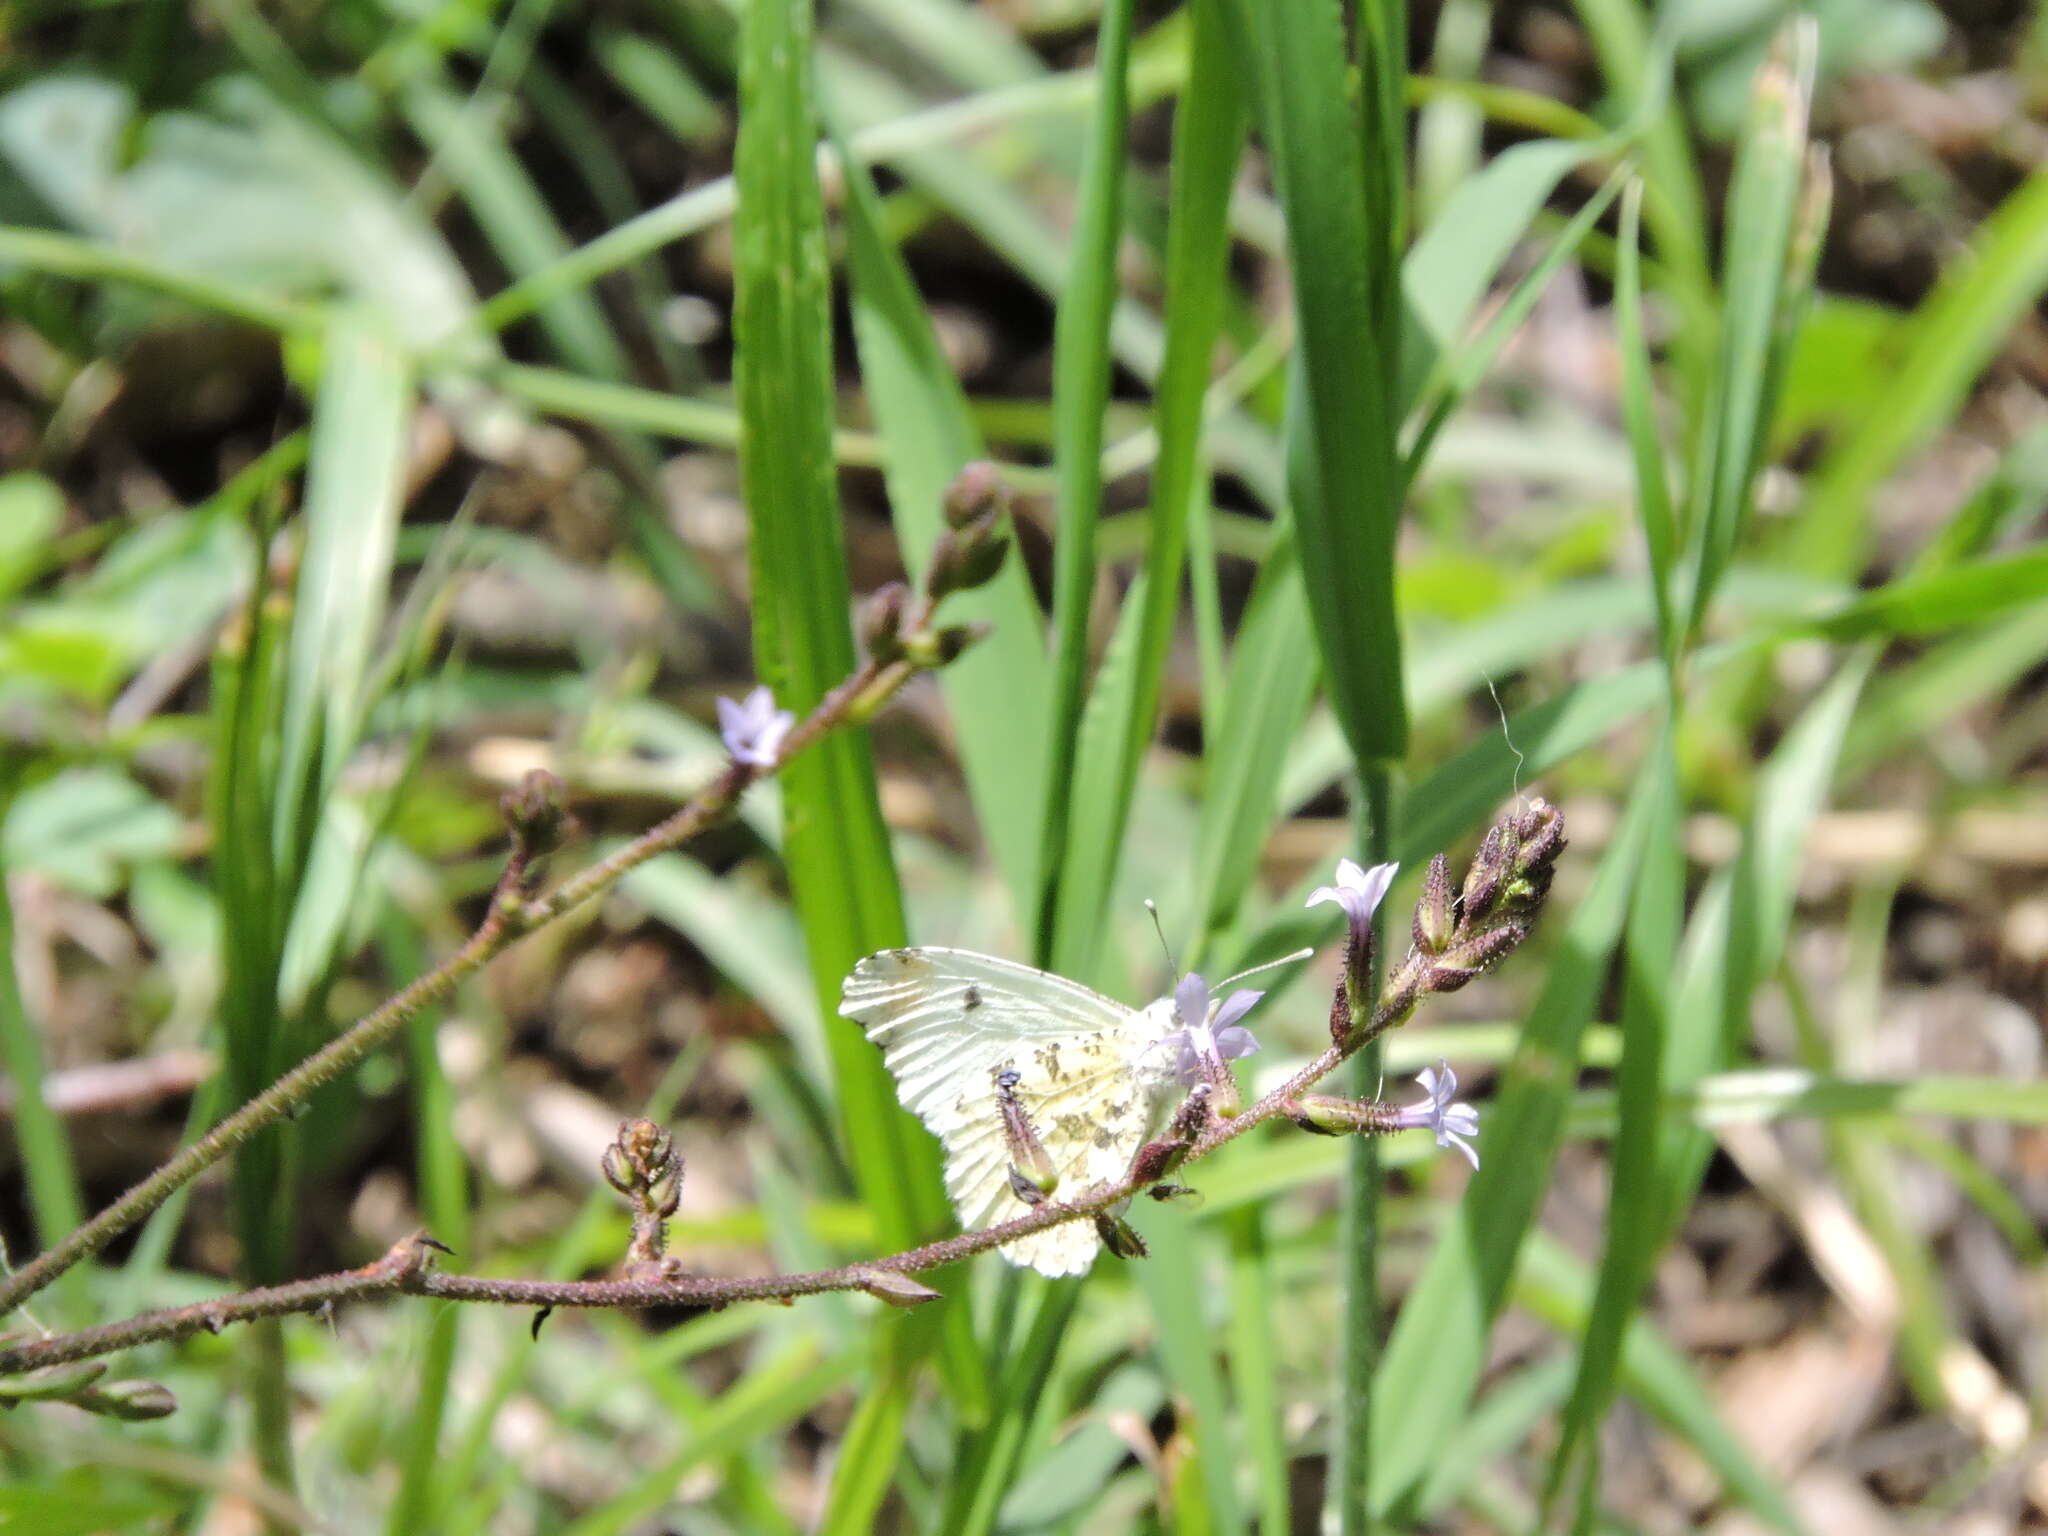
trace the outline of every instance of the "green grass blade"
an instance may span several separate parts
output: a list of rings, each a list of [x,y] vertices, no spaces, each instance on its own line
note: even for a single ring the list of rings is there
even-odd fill
[[[1262,566],[1238,631],[1217,730],[1210,743],[1194,856],[1193,918],[1196,938],[1185,963],[1197,967],[1217,936],[1230,924],[1254,878],[1258,854],[1272,822],[1287,745],[1306,712],[1315,686],[1314,669],[1303,661],[1313,648],[1312,624],[1303,592],[1294,541],[1284,535]]]
[[[1483,379],[1489,367],[1530,314],[1554,275],[1576,252],[1622,186],[1625,171],[1613,172],[1592,199],[1574,214],[1530,271],[1517,281],[1481,334],[1446,357],[1439,388],[1426,391],[1426,406],[1413,444],[1403,456],[1402,473],[1404,482],[1412,482],[1446,422]]]
[[[1257,83],[1258,117],[1287,223],[1301,362],[1300,447],[1289,456],[1290,499],[1303,554],[1302,575],[1334,710],[1359,761],[1393,761],[1406,753],[1407,724],[1393,586],[1393,543],[1399,503],[1394,394],[1399,362],[1397,293],[1403,137],[1386,129],[1399,100],[1382,108],[1372,85],[1390,68],[1381,48],[1364,60],[1369,97],[1362,117],[1353,100],[1343,11],[1335,2],[1280,6],[1228,0],[1236,38]],[[1361,38],[1375,37],[1394,13],[1374,3],[1359,24]]]
[[[1232,1212],[1227,1220],[1230,1243],[1227,1340],[1231,1379],[1239,1409],[1239,1422],[1257,1474],[1259,1530],[1272,1536],[1290,1531],[1292,1494],[1278,1375],[1279,1363],[1275,1342],[1276,1292],[1265,1232],[1265,1213],[1254,1205]]]
[[[1640,236],[1642,183],[1632,181],[1624,192],[1617,249],[1615,323],[1622,368],[1621,403],[1634,466],[1638,517],[1643,529],[1660,651],[1668,668],[1676,668],[1682,641],[1673,609],[1672,582],[1677,560],[1679,534],[1662,439],[1658,427],[1654,383],[1643,321]]]
[[[983,452],[963,393],[942,353],[929,317],[900,255],[884,235],[880,198],[866,169],[855,162],[841,139],[840,154],[847,169],[845,214],[854,329],[865,389],[875,416],[894,521],[907,569],[921,574],[943,527],[941,503],[946,486],[963,465]],[[1005,878],[1020,925],[1030,920],[1038,894],[1039,827],[1028,809],[1042,804],[1045,760],[1043,731],[1051,686],[1041,636],[1043,618],[1022,560],[1012,558],[988,586],[951,600],[948,615],[992,624],[990,636],[940,676],[958,732],[963,768],[995,863]]]
[[[83,1220],[82,1203],[67,1134],[61,1117],[42,1096],[43,1044],[24,1004],[15,972],[12,904],[7,889],[5,863],[0,863],[0,1042],[0,1058],[12,1088],[10,1114],[38,1242],[47,1249],[74,1230]],[[0,768],[0,826],[4,826],[13,795],[12,772]]]
[[[808,0],[775,0],[748,10],[743,35],[742,109],[737,171],[742,197],[737,228],[736,381],[742,422],[741,470],[750,511],[756,653],[760,672],[785,707],[805,712],[854,667],[848,582],[831,450],[830,288],[811,90],[812,11]],[[785,860],[805,935],[856,1181],[888,1249],[905,1247],[950,1221],[935,1145],[900,1107],[879,1054],[836,1013],[842,979],[862,956],[906,941],[902,902],[866,737],[841,732],[798,760],[782,777],[787,818]],[[880,1328],[885,1392],[906,1392],[915,1359],[939,1327],[946,1333],[949,1377],[966,1384],[976,1370],[964,1307],[942,1303]]]
[[[1817,34],[1811,19],[1794,19],[1758,75],[1727,201],[1728,231],[1724,249],[1726,295],[1713,403],[1689,503],[1687,625],[1697,630],[1747,521],[1751,488],[1763,455],[1775,406],[1773,356],[1781,346],[1781,323],[1793,279],[1794,237],[1804,172]]]
[[[408,83],[398,96],[411,123],[453,180],[498,255],[515,279],[548,267],[564,258],[571,249],[541,192],[494,128],[493,118],[436,81],[424,78]],[[625,356],[592,292],[573,288],[552,296],[538,311],[538,321],[560,358],[582,373],[616,381],[629,372]]]
[[[1454,1220],[1445,1227],[1399,1313],[1382,1363],[1385,1390],[1376,1404],[1372,1425],[1373,1509],[1384,1517],[1406,1518],[1456,1450],[1458,1424],[1484,1365],[1491,1326],[1505,1303],[1515,1266],[1564,1137],[1584,1032],[1603,991],[1651,823],[1668,824],[1668,781],[1644,778],[1584,897],[1575,908],[1484,1119],[1481,1165]]]
[[[1804,1529],[1784,1493],[1723,1419],[1709,1391],[1685,1356],[1644,1317],[1631,1320],[1621,1346],[1620,1379],[1623,1387],[1648,1414],[1691,1447],[1716,1474],[1725,1488],[1773,1529],[1794,1536]],[[1584,1329],[1588,1313],[1589,1278],[1580,1262],[1546,1233],[1538,1231],[1526,1249],[1513,1300],[1568,1337]]]
[[[1055,320],[1053,402],[1058,483],[1053,588],[1053,692],[1046,728],[1048,739],[1040,875],[1045,890],[1034,942],[1040,959],[1050,956],[1057,945],[1062,868],[1068,857],[1069,818],[1087,673],[1090,613],[1096,578],[1095,542],[1101,511],[1103,425],[1110,381],[1110,322],[1119,289],[1117,268],[1129,103],[1127,74],[1134,0],[1106,0],[1097,45],[1098,96],[1078,199],[1069,271]]]
[[[1672,1024],[1672,975],[1683,916],[1685,861],[1679,831],[1680,801],[1672,726],[1667,720],[1643,776],[1648,804],[1627,928],[1622,984],[1623,1055],[1616,1081],[1620,1116],[1614,1152],[1606,1248],[1571,1396],[1563,1412],[1545,1492],[1546,1505],[1571,1489],[1595,1490],[1598,1480],[1594,1432],[1610,1401],[1628,1320],[1638,1307],[1663,1223],[1663,1192],[1658,1181],[1665,1046]]]
[[[1851,575],[1863,558],[1871,526],[1867,510],[1871,497],[1895,467],[1953,419],[1988,362],[2007,344],[2014,328],[2048,288],[2048,170],[2038,170],[1976,228],[1966,256],[1954,263],[1915,313],[1885,374],[1891,383],[1816,473],[1812,492],[1792,535],[1791,555],[1802,569],[1840,577]]]
[[[1167,656],[1173,637],[1190,517],[1206,507],[1202,447],[1210,366],[1221,328],[1227,273],[1229,196],[1245,139],[1246,122],[1232,83],[1234,64],[1212,0],[1192,7],[1189,77],[1175,120],[1167,262],[1166,348],[1154,407],[1158,445],[1144,575],[1125,597],[1126,611],[1140,614],[1132,640],[1122,700],[1091,701],[1121,733],[1115,758],[1081,774],[1091,789],[1083,808],[1099,825],[1074,827],[1053,967],[1072,975],[1090,975],[1140,768],[1155,729]],[[1109,689],[1111,678],[1106,660],[1097,693]]]
[[[1246,1525],[1234,1482],[1240,1459],[1234,1447],[1223,1376],[1217,1360],[1218,1334],[1207,1304],[1211,1286],[1205,1271],[1208,1247],[1184,1212],[1168,1209],[1143,1227],[1152,1257],[1138,1265],[1133,1278],[1145,1296],[1157,1331],[1155,1346],[1165,1376],[1188,1409],[1178,1428],[1189,1437],[1198,1466],[1200,1498],[1212,1530],[1241,1533]]]

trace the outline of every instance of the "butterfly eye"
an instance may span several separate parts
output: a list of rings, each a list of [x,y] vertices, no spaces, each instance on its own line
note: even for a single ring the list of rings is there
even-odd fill
[[[1015,1068],[1006,1066],[997,1070],[994,1077],[995,1084],[999,1091],[1006,1095],[1014,1091],[1021,1080],[1021,1074]]]

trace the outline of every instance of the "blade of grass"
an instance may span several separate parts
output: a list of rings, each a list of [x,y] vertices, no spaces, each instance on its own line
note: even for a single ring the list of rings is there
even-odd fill
[[[1966,256],[1952,264],[1915,313],[1886,376],[1894,382],[1817,471],[1809,499],[1790,536],[1792,558],[1802,569],[1838,576],[1854,574],[1870,538],[1869,501],[1887,475],[1954,417],[1976,380],[2048,286],[2048,170],[2036,171],[1976,228]]]
[[[1095,541],[1101,514],[1103,421],[1110,382],[1109,325],[1119,287],[1117,265],[1129,106],[1128,67],[1134,0],[1105,0],[1097,42],[1098,91],[1075,213],[1075,234],[1054,330],[1054,461],[1058,480],[1053,585],[1053,678],[1041,831],[1040,877],[1043,888],[1034,934],[1034,950],[1042,962],[1055,953],[1061,920],[1062,869],[1068,859],[1069,807],[1076,790],[1074,778],[1088,666],[1090,613],[1096,580]]]
[[[1584,1032],[1600,999],[1652,825],[1669,830],[1669,779],[1642,777],[1587,892],[1574,910],[1485,1116],[1480,1167],[1467,1188],[1457,1219],[1442,1231],[1397,1318],[1382,1364],[1387,1384],[1373,1417],[1373,1509],[1384,1517],[1404,1521],[1421,1513],[1415,1502],[1436,1485],[1459,1450],[1458,1424],[1483,1367],[1491,1327],[1505,1303],[1514,1269],[1564,1137]]]
[[[1646,821],[1628,917],[1622,979],[1623,1054],[1616,1080],[1620,1112],[1607,1221],[1609,1240],[1571,1395],[1564,1409],[1544,1493],[1546,1510],[1562,1495],[1583,1505],[1595,1496],[1599,1480],[1594,1428],[1607,1409],[1629,1315],[1635,1310],[1657,1248],[1639,1241],[1640,1232],[1657,1229],[1663,1220],[1663,1192],[1655,1178],[1661,1126],[1664,1048],[1672,1023],[1672,975],[1683,918],[1685,859],[1679,832],[1680,802],[1673,723],[1667,718],[1643,775],[1647,796]],[[1601,1328],[1603,1315],[1617,1320]]]
[[[946,486],[965,463],[982,455],[982,443],[903,259],[883,235],[880,199],[871,177],[838,139],[846,180],[845,222],[853,293],[853,324],[867,398],[875,414],[892,514],[907,569],[921,575],[942,529],[941,503]],[[963,768],[995,863],[1005,878],[1020,925],[1032,914],[1038,891],[1039,828],[1021,809],[1042,804],[1045,767],[1042,732],[1050,689],[1042,641],[1043,618],[1022,560],[1012,559],[988,586],[954,599],[948,611],[992,625],[990,636],[940,677],[958,731]]]
[[[1214,0],[1193,7],[1189,80],[1175,119],[1167,275],[1166,348],[1154,407],[1158,447],[1144,576],[1125,596],[1125,614],[1138,614],[1120,701],[1104,698],[1112,678],[1106,659],[1091,709],[1101,706],[1105,728],[1122,730],[1115,755],[1080,776],[1092,788],[1083,808],[1088,824],[1074,826],[1052,968],[1077,977],[1091,975],[1142,759],[1156,727],[1161,689],[1176,616],[1191,512],[1199,500],[1207,380],[1221,327],[1228,249],[1227,213],[1232,181],[1243,149],[1246,124],[1232,82],[1234,68]]]
[[[1228,0],[1235,40],[1256,81],[1257,115],[1286,217],[1299,342],[1300,446],[1289,453],[1290,500],[1304,558],[1301,569],[1333,706],[1360,763],[1398,760],[1406,750],[1407,726],[1393,588],[1393,540],[1398,508],[1394,393],[1399,361],[1398,292],[1404,135],[1398,132],[1405,55],[1394,46],[1400,12],[1375,0],[1359,16],[1366,101],[1354,108],[1343,13],[1336,4],[1275,6]]]
[[[1772,361],[1796,278],[1795,233],[1806,163],[1807,126],[1816,61],[1817,31],[1810,18],[1794,18],[1757,76],[1727,200],[1728,233],[1724,248],[1726,296],[1711,415],[1707,422],[1689,498],[1687,628],[1697,632],[1747,520],[1751,490],[1762,456],[1775,406]]]
[[[1304,660],[1313,653],[1312,625],[1298,576],[1298,558],[1293,538],[1285,532],[1262,566],[1238,630],[1217,729],[1207,740],[1207,762],[1194,856],[1193,939],[1186,964],[1198,967],[1234,917],[1254,878],[1258,853],[1272,821],[1286,748],[1309,704],[1316,682],[1315,669]]]
[[[1292,1498],[1274,1332],[1276,1293],[1265,1233],[1265,1213],[1256,1206],[1247,1206],[1229,1214],[1230,1260],[1226,1340],[1239,1417],[1257,1475],[1259,1529],[1266,1536],[1284,1536],[1292,1527]]]
[[[1660,652],[1674,680],[1683,641],[1673,609],[1672,579],[1676,563],[1679,533],[1662,440],[1657,426],[1655,389],[1643,323],[1640,234],[1643,191],[1640,181],[1631,181],[1625,191],[1620,218],[1614,307],[1617,345],[1622,364],[1621,402],[1634,465],[1638,518],[1643,530]]]
[[[849,591],[831,451],[833,398],[830,296],[811,79],[813,16],[810,0],[771,0],[750,7],[744,20],[737,181],[743,193],[736,228],[735,378],[742,421],[741,470],[750,513],[756,651],[760,673],[784,707],[807,711],[854,666]],[[910,1245],[950,1220],[934,1145],[899,1106],[879,1054],[835,1013],[841,980],[861,957],[906,941],[902,902],[866,737],[840,733],[794,763],[783,779],[788,824],[784,854],[805,934],[856,1180],[889,1249]],[[961,1304],[942,1302],[879,1328],[880,1378],[864,1412],[886,1429],[896,1411],[877,1399],[910,1396],[918,1358],[943,1333],[948,1378],[967,1402],[979,1398],[970,1319]],[[856,1530],[872,1519],[873,1466],[865,1463],[831,1493],[823,1529]],[[893,1466],[901,1442],[870,1450]]]
[[[0,864],[0,967],[0,1057],[12,1089],[10,1114],[38,1242],[47,1250],[85,1219],[76,1174],[63,1121],[42,1095],[43,1047],[37,1028],[24,1005],[15,971],[13,911],[4,862]],[[0,826],[4,826],[13,796],[17,769],[26,763],[23,758],[0,768]],[[78,1287],[75,1282],[54,1300],[61,1310]]]
[[[1646,1319],[1639,1316],[1629,1322],[1621,1347],[1619,1371],[1622,1385],[1646,1412],[1692,1448],[1720,1479],[1724,1487],[1770,1527],[1788,1536],[1796,1536],[1805,1528],[1773,1478],[1761,1468],[1724,1419],[1686,1356]],[[1526,1246],[1512,1299],[1568,1338],[1583,1330],[1589,1313],[1590,1278],[1578,1260],[1539,1228]]]

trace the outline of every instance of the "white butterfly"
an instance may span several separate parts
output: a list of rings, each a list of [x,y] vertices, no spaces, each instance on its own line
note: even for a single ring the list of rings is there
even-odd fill
[[[1199,977],[1184,978],[1178,993],[1136,1010],[1063,977],[995,957],[942,947],[882,951],[861,961],[845,983],[840,1011],[882,1048],[902,1102],[941,1140],[946,1156],[946,1185],[963,1226],[972,1231],[1025,1213],[1009,1179],[1015,1155],[1004,1130],[1000,1094],[1012,1092],[1059,1176],[1057,1199],[1121,1178],[1184,1084],[1195,1051],[1238,1056],[1257,1046],[1235,1021],[1261,994],[1242,991],[1212,1007]],[[1012,1261],[1053,1277],[1085,1271],[1102,1245],[1092,1223],[1076,1220],[1017,1239],[1001,1250]],[[1182,1012],[1202,1014],[1191,1027]]]

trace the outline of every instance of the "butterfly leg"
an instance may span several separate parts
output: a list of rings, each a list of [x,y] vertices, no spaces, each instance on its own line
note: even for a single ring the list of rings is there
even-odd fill
[[[1016,1197],[1026,1205],[1037,1206],[1058,1187],[1059,1176],[1016,1092],[1021,1076],[1014,1067],[1004,1065],[994,1072],[998,1109],[1011,1158],[1009,1185]]]

